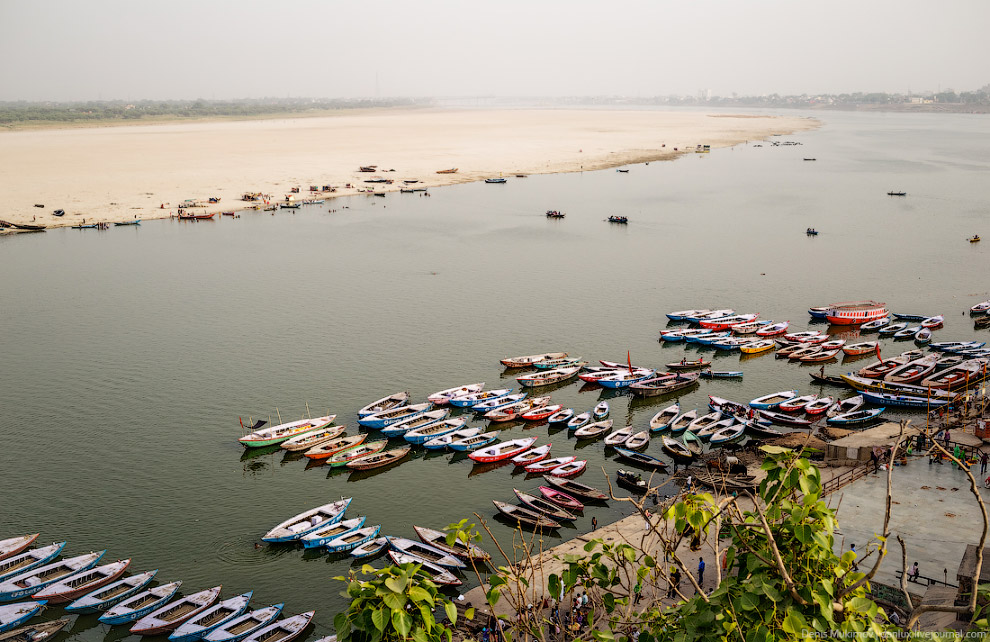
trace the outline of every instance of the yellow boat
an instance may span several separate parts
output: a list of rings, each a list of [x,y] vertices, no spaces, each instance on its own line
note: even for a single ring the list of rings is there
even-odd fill
[[[755,341],[740,347],[740,351],[744,353],[751,354],[759,353],[775,349],[776,345],[775,341],[771,339],[767,339],[765,340]]]
[[[979,235],[976,235],[968,240],[972,243],[979,242],[981,239]]]

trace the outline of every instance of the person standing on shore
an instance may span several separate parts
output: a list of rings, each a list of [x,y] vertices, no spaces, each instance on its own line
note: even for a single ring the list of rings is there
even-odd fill
[[[981,470],[981,474],[987,473],[988,462],[990,462],[990,458],[985,451],[982,451],[980,455]]]
[[[594,515],[592,518],[591,526],[591,530],[593,531],[597,530],[597,519]]]
[[[703,589],[704,580],[705,562],[703,558],[699,558],[698,571],[698,582],[699,586]]]

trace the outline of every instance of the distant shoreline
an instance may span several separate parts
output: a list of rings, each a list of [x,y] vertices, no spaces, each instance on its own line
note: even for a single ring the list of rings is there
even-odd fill
[[[135,123],[129,127],[47,127],[0,132],[0,169],[7,177],[4,220],[55,227],[87,223],[170,218],[187,198],[207,204],[192,211],[207,213],[248,209],[255,204],[240,200],[245,193],[269,194],[271,202],[284,202],[287,194],[301,200],[398,191],[403,187],[430,188],[503,176],[511,183],[516,175],[580,172],[675,158],[704,144],[716,149],[817,128],[820,122],[808,117],[659,110],[557,109],[455,110],[414,108],[349,110],[326,117],[261,118],[171,122],[163,124]],[[337,187],[334,193],[309,192],[309,185]],[[375,173],[358,172],[359,166],[378,165]],[[67,212],[62,218],[51,215],[58,208]],[[377,177],[392,184],[364,182]],[[456,173],[437,173],[455,167]]]

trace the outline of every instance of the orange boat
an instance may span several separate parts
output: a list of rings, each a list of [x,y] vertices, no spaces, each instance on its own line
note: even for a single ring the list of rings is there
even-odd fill
[[[452,169],[439,170],[435,173],[440,174],[450,174],[457,173],[458,169],[459,168],[450,168]]]
[[[181,220],[203,220],[212,219],[216,214],[216,212],[212,213],[206,214],[188,214],[180,213],[177,217]]]
[[[888,312],[885,303],[873,301],[861,301],[837,305],[828,311],[826,318],[830,323],[838,325],[858,325],[887,316]]]

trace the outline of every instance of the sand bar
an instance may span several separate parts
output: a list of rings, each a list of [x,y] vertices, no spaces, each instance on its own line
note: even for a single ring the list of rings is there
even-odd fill
[[[0,132],[0,175],[4,176],[5,207],[0,219],[23,224],[72,225],[77,223],[170,217],[185,199],[221,198],[220,202],[195,212],[236,210],[250,205],[240,200],[244,192],[261,192],[281,202],[293,187],[301,187],[298,198],[310,198],[309,185],[334,185],[336,192],[318,197],[353,195],[360,189],[397,192],[407,180],[419,180],[415,187],[432,187],[502,176],[591,170],[675,157],[705,143],[713,149],[816,128],[819,122],[805,117],[708,114],[699,111],[554,109],[550,110],[407,110],[342,112],[339,116],[266,120],[218,121],[87,128],[74,127]],[[391,185],[364,183],[375,176],[394,180]],[[359,166],[378,165],[378,173],[359,173]],[[438,169],[459,168],[456,174],[437,174]],[[51,213],[62,208],[67,214],[59,219]]]

